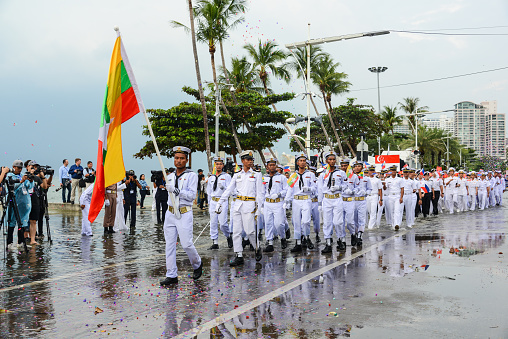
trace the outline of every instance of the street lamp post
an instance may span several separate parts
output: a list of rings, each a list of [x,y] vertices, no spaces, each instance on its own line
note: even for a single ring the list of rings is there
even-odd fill
[[[379,74],[387,70],[389,68],[385,67],[371,67],[367,69],[375,74],[376,72],[377,78],[378,100],[378,112],[379,116],[381,114],[380,101],[380,89],[379,78]],[[381,154],[381,149],[380,145],[381,141],[380,136],[378,136],[378,154]]]
[[[217,85],[230,86],[230,91],[233,92],[236,90],[232,84],[214,83],[216,104],[215,121],[215,156],[218,157],[219,155],[219,128],[220,110],[221,88]],[[208,84],[212,83],[214,82],[210,82],[206,81],[203,83]]]
[[[361,33],[351,34],[331,37],[325,38],[314,39],[310,40],[310,22],[308,25],[308,40],[306,41],[287,44],[284,46],[289,49],[300,47],[306,47],[307,57],[306,84],[307,106],[307,133],[305,141],[306,145],[307,154],[310,158],[310,125],[311,121],[310,114],[310,97],[311,93],[310,88],[310,45],[316,45],[331,42],[339,41],[363,37],[369,37],[381,35],[390,34],[390,31],[381,31]]]

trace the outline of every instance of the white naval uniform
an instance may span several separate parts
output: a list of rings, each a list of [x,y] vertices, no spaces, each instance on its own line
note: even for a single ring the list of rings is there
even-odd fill
[[[407,227],[411,228],[414,224],[415,214],[415,207],[413,204],[413,200],[416,200],[416,195],[414,190],[415,184],[414,180],[402,178],[401,185],[404,189],[403,203],[401,207],[401,211],[399,215],[398,225],[401,226],[402,222],[402,216],[405,209],[406,221]]]
[[[166,277],[174,278],[178,276],[176,260],[176,248],[177,238],[179,238],[181,246],[185,251],[189,259],[194,270],[199,268],[201,264],[201,259],[193,243],[193,218],[192,205],[197,193],[197,187],[198,179],[197,174],[187,168],[177,179],[176,175],[176,171],[167,175],[166,186],[168,190],[168,207],[173,207],[171,200],[171,193],[169,189],[172,186],[179,189],[179,195],[174,198],[179,200],[179,205],[180,209],[186,207],[190,209],[187,213],[181,213],[181,220],[176,219],[175,214],[168,209],[166,213],[163,229],[166,243],[165,254],[166,252],[166,269],[167,267]]]
[[[467,179],[463,178],[458,178],[456,183],[456,187],[457,201],[458,212],[462,212],[467,210],[467,199],[468,195],[467,188]]]
[[[496,182],[494,190],[496,192],[495,199],[496,204],[500,204],[502,194],[501,183],[501,178],[497,177],[495,178]]]
[[[252,168],[247,171],[244,169],[235,173],[229,185],[220,198],[220,203],[227,201],[232,192],[237,192],[237,199],[233,202],[232,215],[234,227],[233,228],[233,234],[234,252],[239,253],[243,253],[242,240],[242,231],[245,231],[246,235],[249,239],[251,244],[257,249],[258,247],[258,241],[256,235],[255,213],[259,214],[263,206],[264,191],[264,187],[262,183],[262,176],[260,172],[255,172]],[[256,208],[260,209],[258,212]]]
[[[264,211],[265,233],[267,241],[273,240],[275,234],[285,238],[285,229],[284,220],[285,210],[283,209],[284,199],[286,195],[288,187],[286,177],[277,172],[271,177],[268,173],[263,177],[264,189],[265,194],[264,195],[265,200],[264,205]]]
[[[374,228],[374,226],[379,227],[379,223],[377,219],[378,208],[382,208],[379,205],[379,191],[382,187],[381,180],[375,177],[370,177],[372,189],[371,193],[367,197],[367,211],[369,216],[368,227],[370,229]]]
[[[416,218],[416,216],[415,218],[416,210],[416,206],[419,200],[420,185],[420,181],[415,178],[413,179],[411,179],[413,183],[413,192],[411,200],[412,216],[412,224],[413,226]]]
[[[478,182],[478,206],[479,210],[482,210],[487,207],[488,201],[488,194],[487,189],[490,185],[489,181],[485,179],[484,181],[480,179]]]
[[[500,178],[499,193],[499,204],[502,205],[503,197],[504,190],[506,189],[506,182],[504,177],[502,177]]]
[[[450,214],[453,214],[455,209],[454,205],[457,200],[456,191],[457,178],[453,177],[448,177],[443,180],[444,182],[444,186],[446,186],[445,197],[446,208],[448,209]]]
[[[319,209],[318,195],[318,191],[317,189],[311,197],[312,201],[311,214],[314,232],[319,235],[320,227],[320,222],[321,224]],[[317,188],[317,183],[318,177],[315,176],[315,184]]]
[[[365,228],[367,211],[367,202],[366,197],[372,193],[372,187],[370,179],[367,175],[362,178],[358,177],[358,182],[355,186],[354,193],[355,202],[354,200],[354,209],[355,233],[364,232]]]
[[[386,198],[388,190],[388,188],[385,189],[386,185],[386,179],[384,176],[383,179],[380,179],[380,184],[382,188],[383,203],[382,205],[378,207],[377,218],[376,223],[377,221],[377,225],[380,225],[383,212],[384,210],[386,223],[389,225],[391,225],[392,216],[391,212],[386,206]],[[385,183],[385,186],[383,186],[383,183]]]
[[[337,235],[341,238],[346,236],[345,230],[346,226],[350,233],[352,235],[356,233],[355,228],[355,206],[354,193],[355,187],[359,186],[359,178],[356,174],[352,174],[351,178],[345,177],[343,184],[342,195],[344,214],[344,227],[342,227],[341,233]]]
[[[287,191],[285,200],[287,203],[292,202],[292,221],[294,229],[294,239],[300,240],[302,235],[306,236],[310,234],[310,227],[312,203],[311,196],[316,192],[317,188],[315,182],[315,175],[311,172],[306,170],[303,174],[295,172],[298,176],[297,182],[295,183],[293,187],[289,187]]]
[[[477,180],[475,179],[468,179],[466,185],[468,188],[468,195],[469,195],[468,199],[469,205],[469,210],[473,212],[476,208],[476,203],[477,195],[476,191],[477,185]]]
[[[387,188],[387,193],[385,199],[384,198],[386,205],[386,209],[388,209],[391,216],[391,225],[394,229],[396,225],[400,226],[402,204],[400,203],[401,193],[401,178],[397,177],[394,178],[390,176],[390,177],[385,179],[386,184]]]
[[[496,178],[492,177],[487,180],[490,182],[490,193],[489,197],[488,202],[489,207],[495,206],[496,202],[495,194]]]
[[[82,226],[81,235],[91,236],[92,234],[92,230],[90,221],[88,219],[89,210],[94,186],[94,183],[87,187],[83,193],[80,197],[80,205],[84,205],[85,206],[82,210]]]
[[[126,230],[128,229],[125,223],[124,212],[124,201],[123,203],[124,198],[123,191],[126,187],[126,184],[121,181],[117,183],[117,191],[116,208],[115,221],[114,228],[113,226],[114,231]]]
[[[231,181],[231,177],[227,172],[222,172],[218,175],[213,175],[208,178],[207,190],[210,221],[210,236],[212,240],[217,240],[219,235],[219,227],[225,237],[230,237],[230,229],[228,223],[228,200],[224,200],[221,204],[222,205],[220,214],[215,213],[219,201],[222,194],[229,185]],[[217,185],[214,191],[215,182],[217,181]]]
[[[318,204],[321,204],[323,219],[323,230],[325,239],[331,239],[333,234],[333,230],[335,227],[335,231],[338,238],[345,237],[345,233],[343,223],[343,204],[341,194],[343,184],[346,177],[344,171],[336,169],[330,173],[324,173],[319,176],[317,180]]]

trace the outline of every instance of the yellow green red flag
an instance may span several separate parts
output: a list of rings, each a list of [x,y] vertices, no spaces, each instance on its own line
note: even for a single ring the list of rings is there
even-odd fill
[[[118,36],[115,43],[111,59],[108,78],[99,131],[96,176],[88,218],[90,222],[94,221],[102,208],[105,196],[105,187],[109,186],[118,182],[125,177],[125,168],[123,160],[121,132],[121,125],[138,113],[144,110],[138,87],[121,38],[119,31],[117,31]]]

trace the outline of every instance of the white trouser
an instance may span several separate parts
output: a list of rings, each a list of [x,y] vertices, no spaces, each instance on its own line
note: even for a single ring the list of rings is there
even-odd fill
[[[229,230],[232,235],[233,232],[233,228],[234,230],[233,223],[234,225],[233,216],[233,209],[235,202],[236,201],[232,200],[231,203],[229,211],[229,219],[230,217],[229,224]]]
[[[335,227],[336,235],[340,238],[342,233],[344,233],[341,237],[345,237],[343,222],[343,210],[342,197],[331,199],[324,197],[322,201],[323,219],[323,230],[325,239],[331,239],[333,235],[333,230]]]
[[[355,233],[362,232],[364,232],[365,228],[366,218],[367,207],[367,203],[366,199],[361,201],[356,201],[354,202],[355,208],[354,214],[355,226]]]
[[[292,208],[292,221],[294,229],[294,239],[300,240],[302,235],[309,235],[310,231],[311,211],[311,199],[299,200],[293,199]]]
[[[446,194],[445,199],[446,207],[451,215],[452,214],[454,213],[454,206],[455,194],[453,194],[449,193],[451,194]]]
[[[379,203],[379,196],[380,195],[376,194],[375,195],[371,195],[366,198],[367,204],[367,211],[369,215],[368,229],[371,229],[375,227],[373,226],[379,226],[379,223],[376,224],[377,218],[377,214]]]
[[[501,206],[503,199],[503,193],[504,187],[502,187],[500,188],[499,199],[499,203]]]
[[[463,212],[463,211],[467,210],[467,195],[457,195],[457,202],[458,210],[459,212]]]
[[[418,202],[418,198],[416,193],[413,193],[411,199],[412,218],[412,224],[411,224],[413,227],[416,217],[415,215],[416,211],[416,205]],[[441,198],[440,200],[442,200]]]
[[[219,235],[219,224],[221,230],[225,237],[229,237],[230,235],[229,227],[228,222],[228,201],[224,201],[222,204],[222,209],[220,214],[215,213],[217,206],[218,202],[211,199],[209,204],[210,226],[210,236],[212,240],[217,240]]]
[[[282,235],[285,233],[284,218],[285,211],[283,208],[283,201],[272,203],[265,201],[263,215],[264,213],[265,231],[265,235],[267,240],[273,240],[275,234],[285,238],[285,235]]]
[[[485,190],[479,190],[478,193],[478,207],[481,211],[482,210],[486,207],[487,201],[487,191]]]
[[[176,258],[176,249],[177,237],[182,247],[185,251],[192,265],[193,269],[197,269],[201,264],[201,259],[193,243],[193,215],[192,211],[181,214],[181,219],[179,220],[175,218],[174,214],[169,211],[166,211],[164,226],[164,233],[166,244],[165,253],[166,251],[166,269],[167,267],[166,277],[174,278],[178,276]]]
[[[115,223],[113,228],[115,231],[126,230],[128,229],[125,223],[124,213],[124,209],[123,198],[119,198],[118,200],[117,198],[116,208]]]
[[[258,243],[256,233],[255,211],[256,203],[253,201],[245,201],[237,200],[233,202],[232,217],[234,225],[233,230],[233,234],[234,252],[239,253],[243,252],[242,241],[242,232],[244,232],[245,236],[249,239],[252,246],[256,249],[258,248]]]
[[[474,211],[476,208],[476,195],[469,195],[469,199],[470,205],[469,207],[470,211]]]
[[[396,223],[399,221],[400,205],[401,205],[399,201],[400,197],[399,193],[396,195],[386,195],[385,200],[386,205],[385,208],[385,214],[387,211],[390,216],[390,221],[388,221],[388,216],[387,219],[387,223],[392,226],[393,229],[396,225],[401,225]]]
[[[83,209],[82,210],[82,226],[81,235],[85,235],[90,236],[92,235],[92,230],[90,220],[89,222],[88,217],[90,206],[90,204],[85,204],[85,208]]]
[[[502,190],[501,186],[497,186],[495,192],[496,192],[495,201],[496,199],[496,204],[501,204]]]
[[[341,238],[346,236],[346,233],[345,228],[347,227],[351,235],[355,234],[355,228],[354,224],[355,218],[354,219],[355,213],[355,202],[354,200],[350,201],[344,201],[343,199],[343,206],[344,224],[342,228],[341,226],[341,233],[337,232],[337,237]]]
[[[157,188],[154,188],[153,191],[152,196],[153,198],[151,210],[154,211],[156,211],[156,202],[155,197],[157,192]]]
[[[388,213],[386,207],[386,197],[384,194],[383,198],[384,200],[380,206],[378,204],[376,223],[376,225],[380,226],[382,214],[383,214],[383,210],[385,212],[385,216],[387,223],[389,218]]]
[[[412,227],[414,225],[415,213],[415,208],[413,205],[413,196],[415,201],[416,199],[416,195],[412,193],[410,194],[405,194],[403,197],[403,203],[401,207],[401,212],[400,214],[402,219],[403,210],[405,210],[406,219],[406,223],[408,227]]]
[[[313,200],[312,205],[311,213],[312,219],[314,232],[317,234],[319,234],[320,228],[320,222],[319,207],[319,203],[316,201],[315,203]]]

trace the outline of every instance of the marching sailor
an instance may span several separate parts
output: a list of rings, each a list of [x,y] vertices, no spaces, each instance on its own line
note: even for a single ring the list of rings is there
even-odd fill
[[[371,165],[368,169],[368,173],[370,178],[372,189],[371,193],[367,197],[367,210],[369,215],[368,228],[372,230],[375,226],[379,228],[379,222],[377,222],[378,206],[382,209],[383,201],[383,197],[382,195],[383,191],[381,181],[380,179],[376,177],[375,166]]]
[[[209,250],[219,249],[218,240],[219,232],[219,228],[227,239],[228,247],[233,248],[233,241],[228,222],[228,200],[223,200],[220,214],[215,213],[218,204],[223,192],[229,185],[231,181],[231,176],[227,173],[223,171],[224,165],[224,160],[220,157],[216,157],[213,159],[215,167],[215,173],[208,180],[207,189],[210,220],[210,236],[212,241],[212,245]]]
[[[163,229],[166,243],[166,279],[160,282],[162,286],[178,283],[178,276],[176,258],[176,246],[178,238],[189,259],[193,269],[193,279],[196,280],[200,278],[202,274],[202,261],[193,243],[193,220],[192,205],[197,193],[198,178],[196,173],[187,168],[188,157],[191,152],[189,148],[181,146],[176,146],[173,148],[174,156],[174,163],[176,170],[168,175],[166,182],[166,188],[168,192],[168,209],[166,212]]]
[[[386,178],[385,183],[387,188],[386,201],[386,207],[391,215],[392,227],[394,230],[398,230],[402,219],[401,215],[402,211],[401,210],[403,202],[403,188],[401,185],[402,178],[397,177],[397,166],[391,166],[389,174],[392,175]]]
[[[318,200],[318,191],[316,190],[314,194],[312,196],[312,205],[311,214],[314,232],[315,232],[315,236],[316,242],[317,244],[321,242],[321,240],[319,236],[320,226],[320,216]],[[317,188],[317,180],[318,180],[316,167],[313,166],[309,166],[309,170],[315,175],[315,184]]]
[[[369,177],[363,174],[363,169],[364,165],[362,161],[357,161],[353,167],[353,173],[358,176],[358,182],[355,186],[354,191],[354,209],[355,231],[355,235],[356,245],[362,246],[362,236],[365,229],[366,217],[367,211],[367,207],[366,196],[371,194],[372,190],[372,186]]]
[[[242,239],[242,231],[244,231],[251,244],[255,247],[256,254],[255,255],[256,261],[262,260],[262,253],[259,240],[258,242],[255,218],[260,216],[263,206],[264,190],[261,173],[253,170],[253,152],[249,150],[242,152],[240,155],[243,166],[242,170],[234,174],[230,184],[221,196],[216,213],[220,214],[223,202],[227,201],[229,197],[233,192],[237,192],[237,197],[233,204],[233,209],[232,216],[234,224],[233,231],[233,243],[236,256],[234,260],[230,262],[230,266],[244,265]]]

